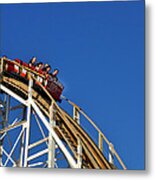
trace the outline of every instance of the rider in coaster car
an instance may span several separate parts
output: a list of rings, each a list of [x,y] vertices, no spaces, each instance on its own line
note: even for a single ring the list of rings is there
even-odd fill
[[[35,70],[39,72],[40,71],[42,70],[43,64],[44,63],[40,62],[35,65]]]
[[[53,73],[49,73],[51,80],[56,81],[58,81],[58,77],[57,76],[59,72],[59,70],[58,69],[54,69]]]
[[[5,55],[2,56],[3,59],[7,59],[7,56]]]
[[[45,72],[47,67],[50,65],[46,63],[42,68],[41,70],[44,72]]]
[[[32,57],[29,62],[28,65],[30,68],[35,66],[37,58],[36,60],[36,57]]]
[[[50,70],[51,72],[51,66],[49,64],[44,71],[43,71],[47,78],[49,75]]]

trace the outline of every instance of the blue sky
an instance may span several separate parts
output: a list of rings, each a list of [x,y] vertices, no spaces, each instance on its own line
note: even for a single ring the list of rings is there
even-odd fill
[[[127,166],[128,169],[144,169],[144,1],[136,1],[134,2],[108,2],[74,3],[57,3],[35,4],[26,4],[0,5],[1,20],[0,45],[1,55],[5,54],[10,58],[19,58],[27,62],[33,56],[37,56],[38,60],[50,63],[53,68],[60,68],[60,73],[59,78],[65,87],[63,94],[83,108],[99,127],[113,144]]]

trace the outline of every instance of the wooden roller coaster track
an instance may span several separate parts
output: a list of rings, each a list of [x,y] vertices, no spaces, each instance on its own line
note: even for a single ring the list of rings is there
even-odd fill
[[[89,118],[81,108],[69,100],[67,98],[66,100],[72,107],[74,112],[72,117],[64,110],[61,108],[49,93],[40,83],[39,89],[35,88],[36,79],[31,75],[32,71],[33,70],[27,69],[30,78],[28,82],[25,82],[18,78],[13,74],[8,73],[5,69],[5,64],[11,60],[1,58],[0,65],[1,69],[0,70],[0,89],[2,92],[7,94],[11,92],[10,96],[18,97],[22,100],[24,107],[27,102],[31,93],[32,106],[36,111],[43,119],[49,123],[55,118],[55,124],[52,129],[59,139],[61,141],[66,143],[69,149],[70,154],[75,162],[80,162],[76,164],[77,169],[78,168],[105,169],[118,169],[115,165],[104,156],[103,151],[103,140],[107,144],[110,150],[110,154],[115,157],[123,169],[127,169],[124,164],[112,145],[91,119]],[[91,135],[86,132],[80,124],[80,115],[83,115],[88,121],[96,130],[98,133],[99,140],[97,145],[91,137]],[[4,128],[0,130],[0,135],[3,134],[12,128],[12,127],[19,126],[24,122],[22,121],[9,126]],[[58,147],[61,143],[55,139],[55,142],[58,143]],[[63,152],[66,157],[68,157],[65,150]],[[71,167],[76,168],[72,164]],[[17,63],[12,61],[15,65]],[[21,68],[23,67],[18,64]],[[37,75],[37,73],[33,72],[34,73]]]

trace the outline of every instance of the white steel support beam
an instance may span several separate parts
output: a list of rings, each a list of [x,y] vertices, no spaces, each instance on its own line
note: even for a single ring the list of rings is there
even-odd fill
[[[81,168],[82,166],[82,147],[81,140],[78,136],[77,143],[78,141],[77,152],[77,168]],[[77,108],[75,107],[77,106],[73,106],[73,118],[79,125],[80,123],[80,114]]]
[[[42,121],[45,126],[48,130],[49,131],[51,132],[52,136],[57,144],[58,144],[59,147],[65,156],[69,163],[72,168],[77,168],[77,165],[74,159],[71,155],[70,153],[65,146],[58,136],[55,132],[53,128],[51,127],[49,123],[46,119],[45,117],[38,107],[34,102],[33,100],[32,103],[32,107],[33,107],[35,111],[38,115]]]
[[[2,165],[2,158],[3,154],[1,153],[3,153],[2,148],[3,150],[3,140],[5,135],[4,134],[6,133],[2,133],[1,135],[0,133],[0,168]],[[4,120],[3,115],[2,116],[2,121]],[[2,126],[3,126],[3,122],[2,122]],[[5,127],[3,127],[3,128],[4,128]]]
[[[6,161],[5,162],[4,166],[6,167],[8,162],[14,151],[20,139],[23,132],[24,131],[21,131],[14,144],[10,152]]]
[[[103,138],[101,133],[99,131],[98,134],[98,145],[99,149],[103,152]]]
[[[54,168],[55,162],[55,142],[52,136],[52,134],[50,130],[49,132],[49,136],[48,151],[48,168]],[[52,129],[53,127],[54,129],[55,124],[54,113],[54,105],[52,101],[50,108],[50,116],[49,123]]]
[[[2,136],[0,137],[0,141],[5,137],[8,130],[10,130],[11,125],[14,129],[15,128],[18,126],[14,127],[15,123],[17,126],[18,121],[17,123],[18,119],[17,117],[13,122],[8,128],[9,129],[6,128],[2,130],[0,130],[0,135],[2,132]],[[7,131],[4,130],[8,129],[7,130]],[[18,125],[19,125],[19,124],[18,123]],[[20,125],[21,125],[21,124],[20,123]],[[4,132],[4,133],[3,134],[3,132]]]
[[[43,165],[46,163],[44,162],[36,162],[38,163],[29,164],[28,167],[34,167],[38,166]]]
[[[13,97],[18,101],[26,106],[28,105],[27,101],[26,101],[15,93],[10,90],[4,86],[5,85],[0,84],[0,89],[4,91],[6,93]]]
[[[2,56],[1,60],[0,71],[1,74],[3,71],[4,58]]]
[[[26,120],[27,120],[25,127],[25,134],[26,132],[25,137],[26,135],[25,140],[25,147],[24,162],[24,167],[27,167],[28,159],[27,161],[28,157],[28,148],[29,144],[30,132],[30,128],[31,112],[31,105],[32,95],[32,91],[33,81],[31,77],[30,76],[28,91],[28,101],[27,112],[27,116]]]
[[[4,104],[3,108],[4,106],[4,109],[2,115],[2,125],[3,129],[1,130],[5,129],[6,125],[8,121],[9,110],[10,104],[10,96],[7,94],[5,94],[3,105]],[[5,132],[1,132],[0,130],[0,136],[1,134],[0,141],[0,166],[2,166],[2,162],[3,150],[3,141],[5,134],[4,136]]]
[[[45,149],[32,155],[27,158],[27,161],[31,161],[32,160],[45,154],[48,153],[48,149]]]
[[[0,167],[2,167],[2,151],[3,153],[2,149],[3,149],[2,145],[2,141],[0,141]]]
[[[34,111],[34,116],[35,118],[41,133],[43,138],[44,138],[45,140],[46,136],[42,127],[37,116],[35,112]],[[47,147],[48,145],[48,143],[46,142]]]
[[[23,167],[23,162],[24,148],[24,141],[25,129],[25,125],[26,124],[22,125],[22,129],[23,133],[21,138],[20,147],[20,156],[19,163],[19,167]]]
[[[16,167],[16,163],[15,162],[4,149],[3,147],[2,150],[8,159],[12,162],[14,167]],[[2,166],[3,166],[3,165],[2,164]]]
[[[2,152],[3,148],[3,142],[4,138],[5,134],[4,136],[5,133],[1,133],[3,134],[0,134],[1,135],[0,138],[0,168],[3,164],[2,162],[3,150]],[[2,112],[1,116],[2,120],[2,128],[4,129],[6,124],[5,123],[5,117],[4,113],[5,109],[5,102],[3,102],[4,111],[3,109]]]
[[[73,118],[79,125],[80,123],[80,114],[78,110],[74,105],[73,108]]]
[[[18,127],[26,123],[26,121],[24,120],[22,121],[18,121],[20,122],[13,123],[7,127],[3,128],[5,129],[0,130],[0,134],[3,134],[1,137],[0,139],[4,137],[2,136],[5,136],[4,132],[5,133]]]
[[[109,162],[112,164],[114,164],[114,147],[112,143],[110,143],[109,148]]]
[[[23,163],[24,153],[24,143],[25,129],[25,125],[22,125],[23,134],[22,135],[20,145],[20,156],[19,163],[19,167],[23,167]],[[23,115],[22,119],[25,120],[26,118],[26,106],[24,106],[23,109]]]
[[[43,143],[47,142],[48,138],[46,136],[45,138],[33,143],[34,144],[30,144],[28,148],[29,149],[31,149]]]
[[[82,168],[82,147],[81,140],[78,136],[78,140],[77,153],[77,168]]]
[[[6,107],[5,112],[6,110],[5,115],[5,122],[7,123],[9,118],[9,114],[10,106],[10,97],[9,93],[6,97],[6,104],[5,109]]]

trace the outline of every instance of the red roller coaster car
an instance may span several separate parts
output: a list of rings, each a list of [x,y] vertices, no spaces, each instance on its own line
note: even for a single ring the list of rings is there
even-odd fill
[[[14,61],[6,61],[5,67],[5,71],[12,74],[25,79],[26,80],[28,80],[28,71],[32,73],[36,79],[35,85],[38,86],[39,86],[43,85],[52,96],[55,100],[61,102],[61,101],[60,97],[64,88],[62,84],[58,81],[51,80],[53,79],[48,77],[50,76],[44,76],[42,71],[36,72],[34,67],[29,67],[27,63],[24,62],[19,59],[15,59],[15,64]]]

